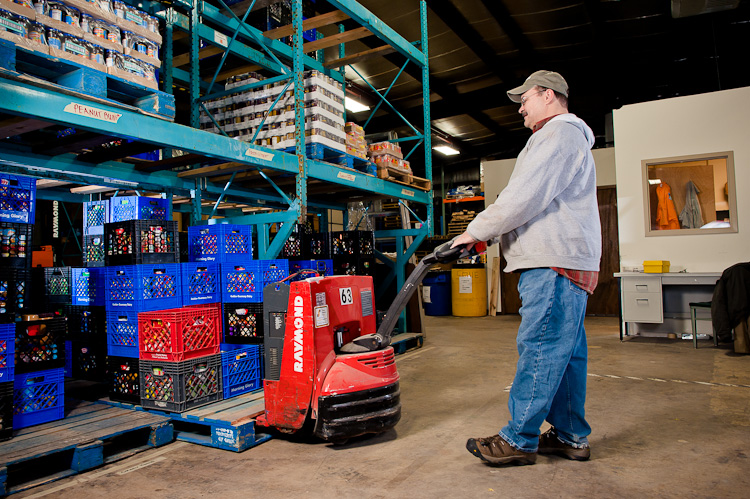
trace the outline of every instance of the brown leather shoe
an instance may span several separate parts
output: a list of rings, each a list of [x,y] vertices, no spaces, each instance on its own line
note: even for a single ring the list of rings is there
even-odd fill
[[[590,447],[578,448],[561,441],[558,437],[554,428],[551,428],[539,437],[539,444],[538,453],[543,455],[550,454],[558,455],[572,460],[585,461],[590,458]]]
[[[467,450],[487,463],[498,464],[516,463],[525,465],[536,463],[537,453],[529,453],[523,452],[514,448],[498,435],[494,435],[486,438],[469,438],[466,446]]]

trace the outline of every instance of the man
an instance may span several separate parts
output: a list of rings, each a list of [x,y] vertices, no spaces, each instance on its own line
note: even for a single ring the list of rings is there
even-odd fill
[[[556,454],[573,460],[587,460],[591,454],[587,437],[591,431],[584,414],[587,368],[587,344],[583,325],[588,295],[596,287],[601,251],[601,230],[597,204],[595,166],[590,149],[594,143],[593,131],[581,120],[568,112],[568,84],[559,73],[548,71],[536,71],[520,86],[507,92],[511,101],[519,103],[525,126],[533,132],[517,160],[509,183],[494,203],[476,217],[452,245],[466,244],[470,248],[477,242],[499,238],[503,255],[507,261],[506,272],[521,272],[518,287],[522,301],[521,318],[517,339],[519,358],[509,400],[511,419],[495,436],[468,439],[467,450],[489,464],[534,464],[538,454]],[[540,428],[545,419],[553,426],[540,437]]]

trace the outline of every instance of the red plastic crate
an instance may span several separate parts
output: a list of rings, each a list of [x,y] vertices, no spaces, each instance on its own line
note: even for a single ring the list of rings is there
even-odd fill
[[[201,306],[195,306],[181,309],[173,309],[151,312],[140,313],[138,317],[139,351],[139,358],[143,360],[151,360],[177,362],[203,356],[219,353],[222,334],[222,319],[219,307]]]

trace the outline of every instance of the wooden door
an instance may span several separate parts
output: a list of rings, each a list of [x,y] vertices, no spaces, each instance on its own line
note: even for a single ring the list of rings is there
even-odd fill
[[[619,270],[619,244],[617,214],[617,199],[615,186],[598,187],[597,193],[602,231],[602,257],[598,284],[593,295],[589,297],[586,315],[618,316],[619,311],[619,294],[616,280],[612,275]],[[521,306],[521,302],[517,287],[519,274],[515,273],[508,274],[503,272],[501,276],[501,298],[503,314],[517,314]],[[506,265],[504,257],[501,261],[501,269]]]

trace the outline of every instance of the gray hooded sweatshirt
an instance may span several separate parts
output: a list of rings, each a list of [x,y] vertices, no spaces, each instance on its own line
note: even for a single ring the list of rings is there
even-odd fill
[[[586,123],[572,113],[557,115],[531,136],[518,158],[509,182],[495,202],[478,215],[468,226],[467,231],[476,240],[487,241],[499,238],[503,255],[507,261],[506,272],[522,269],[552,267],[598,272],[601,255],[601,230],[597,199],[595,164],[591,152],[594,141],[593,133]]]

